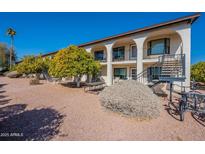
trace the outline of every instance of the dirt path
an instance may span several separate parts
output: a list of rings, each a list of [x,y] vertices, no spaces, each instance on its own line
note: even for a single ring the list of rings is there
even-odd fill
[[[83,89],[79,89],[64,87],[59,85],[47,84],[46,83],[35,86],[29,86],[27,79],[9,79],[4,77],[0,77],[0,133],[4,135],[9,132],[14,133],[12,138],[1,136],[0,140],[6,140],[10,139],[21,140],[205,140],[205,124],[197,122],[188,112],[185,116],[185,121],[181,122],[177,120],[179,117],[173,114],[171,115],[167,112],[165,104],[162,104],[162,111],[161,116],[157,119],[149,121],[138,121],[134,118],[125,117],[118,114],[107,111],[102,107],[100,105],[99,99],[97,95],[84,93]]]

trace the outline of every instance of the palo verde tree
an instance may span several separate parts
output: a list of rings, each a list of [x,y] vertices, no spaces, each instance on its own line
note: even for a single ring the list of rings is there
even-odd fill
[[[193,81],[193,79],[198,82],[205,82],[205,62],[200,62],[191,66],[191,78]]]
[[[77,87],[80,87],[80,82],[83,75],[95,75],[99,72],[100,66],[99,62],[94,61],[92,54],[88,53],[84,48],[80,48],[76,46],[70,46],[66,48],[59,51],[54,57],[51,62],[49,69],[49,74],[52,76],[60,78],[65,77],[74,77],[76,82]]]
[[[37,57],[33,56],[27,56],[23,58],[22,62],[18,64],[16,68],[17,72],[19,72],[19,73],[28,75],[29,74],[35,74],[35,75],[38,80],[39,76],[39,73],[41,73],[45,70],[48,69],[49,65],[49,58],[44,59],[40,56]]]

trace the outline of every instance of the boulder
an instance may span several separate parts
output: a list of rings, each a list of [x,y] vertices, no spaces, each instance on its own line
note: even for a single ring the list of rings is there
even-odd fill
[[[6,74],[6,76],[10,78],[17,78],[21,76],[21,74],[16,71],[13,71]]]
[[[31,79],[30,80],[29,84],[32,85],[36,85],[40,84],[39,79],[33,78]]]

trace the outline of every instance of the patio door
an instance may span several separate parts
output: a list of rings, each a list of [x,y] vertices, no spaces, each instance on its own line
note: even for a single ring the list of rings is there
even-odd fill
[[[137,73],[136,68],[131,68],[131,79],[135,79],[137,74],[135,73]]]

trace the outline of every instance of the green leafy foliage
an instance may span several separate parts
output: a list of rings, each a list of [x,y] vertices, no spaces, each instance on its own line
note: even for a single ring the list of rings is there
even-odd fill
[[[24,57],[24,58],[21,63],[19,63],[16,67],[17,72],[21,73],[22,74],[40,73],[44,70],[48,69],[49,65],[49,58],[45,58],[44,60],[41,56],[36,57],[32,56],[28,56]]]
[[[8,67],[9,63],[9,49],[6,44],[0,43],[0,66],[3,70],[4,67],[6,69]]]
[[[88,53],[84,48],[80,48],[76,46],[70,46],[66,48],[59,51],[54,57],[51,62],[49,69],[49,74],[55,77],[60,77],[58,78],[67,77],[76,77],[79,81],[81,77],[86,74],[95,75],[99,72],[100,66],[99,62],[94,61],[92,54]]]
[[[9,67],[9,72],[16,71],[17,69],[17,65],[12,65],[10,69]]]
[[[191,70],[191,78],[193,81],[193,79],[198,82],[205,82],[205,62],[199,62],[199,63],[192,65]]]

